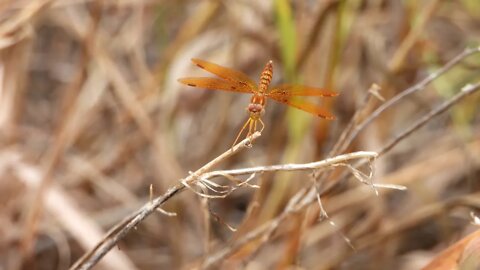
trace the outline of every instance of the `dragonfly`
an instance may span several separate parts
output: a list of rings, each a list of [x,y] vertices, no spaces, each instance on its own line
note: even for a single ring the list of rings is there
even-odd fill
[[[258,84],[254,82],[251,78],[242,72],[215,64],[204,60],[194,58],[190,60],[199,67],[219,77],[189,77],[177,79],[179,82],[188,86],[212,90],[218,90],[241,93],[252,94],[250,101],[246,109],[250,115],[238,134],[233,144],[234,146],[248,126],[247,138],[257,131],[258,123],[261,127],[259,133],[263,131],[265,125],[261,118],[265,111],[267,99],[271,99],[277,102],[299,109],[327,120],[332,120],[335,118],[328,110],[306,100],[296,98],[299,97],[333,97],[338,95],[337,93],[329,90],[307,86],[299,85],[283,84],[269,88],[273,75],[273,60],[268,61],[263,70]]]

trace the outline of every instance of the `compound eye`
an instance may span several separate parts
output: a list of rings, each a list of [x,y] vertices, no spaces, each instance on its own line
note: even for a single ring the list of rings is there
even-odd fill
[[[247,108],[249,109],[247,110],[253,113],[257,113],[261,111],[262,109],[263,111],[263,106],[262,106],[258,104],[249,104],[249,105]]]

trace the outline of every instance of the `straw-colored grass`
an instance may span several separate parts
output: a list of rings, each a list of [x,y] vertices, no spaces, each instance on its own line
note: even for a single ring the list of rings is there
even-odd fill
[[[476,0],[448,1],[341,1],[266,1],[64,0],[5,0],[0,2],[0,269],[408,269],[478,269],[478,234],[480,202],[480,93],[480,3]],[[266,129],[231,147],[236,134],[248,116],[245,110],[250,96],[184,87],[176,81],[180,77],[205,76],[189,62],[192,56],[240,70],[256,79],[267,60],[274,60],[274,84],[285,82],[328,88],[341,94],[331,99],[310,99],[336,114],[336,120],[328,121],[270,101],[262,118]]]

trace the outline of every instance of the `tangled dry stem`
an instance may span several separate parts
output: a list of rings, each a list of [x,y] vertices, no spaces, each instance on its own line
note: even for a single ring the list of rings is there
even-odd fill
[[[255,188],[259,186],[248,184],[257,174],[269,172],[284,171],[300,171],[331,168],[335,166],[347,166],[347,162],[352,160],[365,159],[373,162],[377,155],[375,152],[357,152],[346,154],[316,162],[301,164],[287,164],[267,166],[262,166],[232,170],[209,171],[212,167],[241,150],[249,147],[248,144],[259,137],[260,133],[256,132],[250,139],[246,139],[234,146],[232,150],[228,150],[195,172],[190,173],[188,177],[180,180],[180,183],[172,187],[163,195],[153,199],[132,214],[110,230],[101,242],[93,249],[87,253],[74,264],[70,269],[90,269],[132,229],[152,213],[159,210],[161,205],[185,189],[189,189],[205,199],[218,198],[224,198],[238,187],[247,186]],[[370,185],[374,188],[381,187],[371,182],[372,171],[368,176],[355,169],[355,175],[362,175],[362,182]],[[234,183],[233,187],[218,184],[210,179],[217,177],[224,177]],[[214,218],[234,231],[234,228],[225,223],[210,211]],[[246,180],[240,180],[235,176],[249,175]],[[169,216],[174,216],[175,214],[160,210],[160,212]],[[213,191],[214,195],[209,194],[208,191]],[[264,237],[266,242],[269,237]],[[369,178],[365,181],[364,177]]]
[[[147,217],[154,212],[167,201],[187,188],[184,184],[192,185],[199,181],[199,176],[201,176],[210,170],[215,166],[227,158],[246,148],[250,147],[249,145],[261,135],[258,131],[250,137],[245,139],[230,149],[226,151],[184,179],[180,179],[180,183],[170,188],[162,195],[152,200],[130,215],[111,229],[106,235],[96,246],[81,257],[75,264],[71,266],[70,270],[83,270],[90,269],[98,263],[101,259],[110,250],[131,230]]]
[[[315,171],[341,166],[346,167],[350,174],[361,182],[370,186],[378,193],[377,188],[406,189],[402,186],[386,184],[376,184],[372,182],[373,172],[372,162],[379,155],[374,152],[358,152],[332,157],[321,161],[303,164],[287,164],[268,166],[262,166],[232,170],[211,171],[212,167],[241,150],[249,147],[250,143],[262,134],[256,132],[250,139],[246,139],[216,158],[169,189],[162,195],[152,200],[126,218],[110,230],[101,242],[76,262],[70,269],[90,269],[132,229],[153,212],[158,210],[161,205],[182,191],[188,188],[204,198],[223,198],[239,187],[246,186],[257,188],[249,183],[256,175],[267,172],[308,170]],[[206,268],[212,266],[236,251],[241,247],[255,239],[261,238],[261,242],[266,243],[278,227],[288,216],[301,210],[308,205],[316,201],[319,202],[322,217],[329,218],[321,203],[320,196],[331,188],[336,182],[320,191],[316,185],[304,188],[293,196],[282,213],[278,216],[265,224],[251,231],[230,245],[207,255],[200,267]],[[480,52],[480,47],[465,50],[440,69],[413,86],[407,89],[384,103],[365,119],[361,122],[352,122],[352,126],[344,135],[344,140],[335,147],[335,152],[343,152],[363,129],[376,119],[386,110],[393,106],[406,97],[425,88],[431,82],[471,55]],[[465,86],[459,93],[431,111],[417,121],[387,144],[380,150],[379,154],[384,154],[409,135],[420,128],[431,119],[445,111],[465,97],[472,94],[480,89],[480,83]],[[216,177],[224,177],[234,183],[234,186],[221,185],[211,180]],[[367,174],[357,169],[366,163],[370,165],[370,170]],[[246,180],[241,180],[236,177],[243,175],[250,175]],[[354,167],[347,161],[360,160]],[[159,210],[165,214],[173,215],[173,214]],[[338,180],[345,178],[343,174]],[[213,191],[213,195],[208,193]]]

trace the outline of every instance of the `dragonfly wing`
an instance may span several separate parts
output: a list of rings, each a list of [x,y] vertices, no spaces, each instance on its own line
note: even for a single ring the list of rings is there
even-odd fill
[[[238,71],[228,68],[206,61],[194,58],[190,60],[196,65],[201,68],[214,74],[224,79],[232,82],[236,82],[243,85],[251,87],[252,89],[256,89],[256,85],[255,82],[242,72]]]
[[[248,86],[244,85],[234,82],[224,80],[216,78],[204,77],[189,77],[185,78],[177,79],[181,83],[193,87],[203,88],[213,90],[221,90],[233,92],[250,93],[254,91]]]
[[[325,119],[331,120],[335,119],[334,114],[333,116],[330,112],[323,108],[313,103],[309,102],[305,100],[300,100],[292,98],[285,96],[282,97],[278,95],[276,96],[268,96],[272,99],[276,101],[296,108],[304,111],[318,116]]]
[[[270,97],[277,96],[285,96],[289,97],[294,96],[314,96],[331,97],[339,95],[332,91],[320,88],[308,87],[310,86],[294,85],[284,84],[275,87],[268,92],[267,96],[272,96]]]

